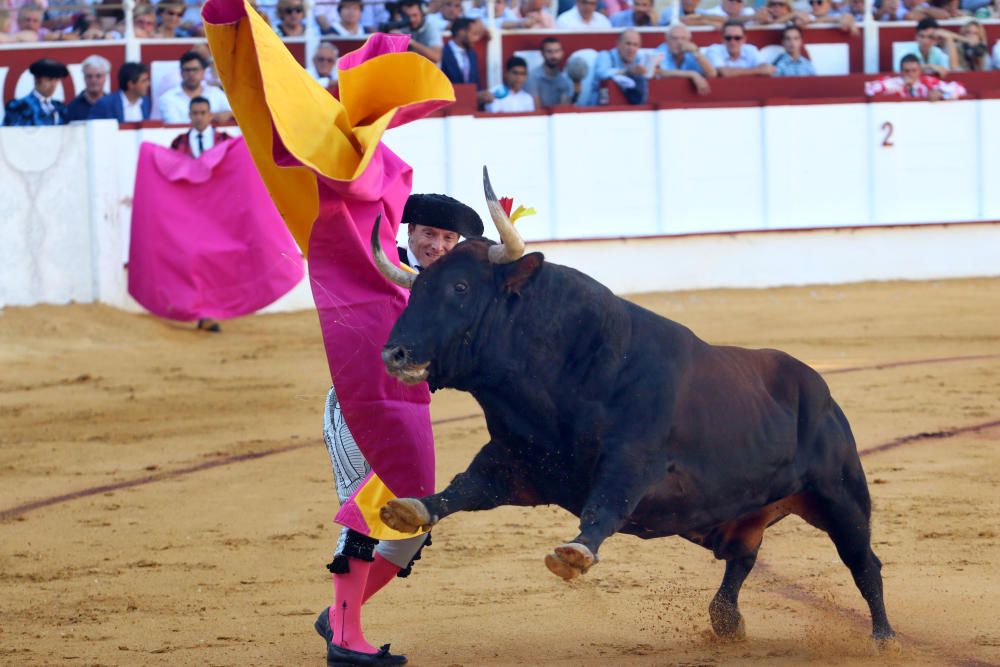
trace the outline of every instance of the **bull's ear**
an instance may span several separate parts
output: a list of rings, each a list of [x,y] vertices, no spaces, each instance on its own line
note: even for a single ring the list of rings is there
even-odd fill
[[[521,288],[531,279],[542,265],[544,261],[544,255],[540,252],[535,252],[524,256],[512,263],[503,266],[505,274],[504,279],[504,285],[507,290],[516,293],[520,293]]]

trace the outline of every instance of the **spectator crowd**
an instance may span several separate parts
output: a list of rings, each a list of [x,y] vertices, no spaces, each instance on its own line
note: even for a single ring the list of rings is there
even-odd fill
[[[717,6],[701,8],[702,0],[680,0],[665,7],[659,10],[654,0],[432,0],[400,0],[391,4],[341,0],[314,5],[315,28],[328,39],[361,38],[374,31],[409,34],[410,50],[437,63],[453,83],[475,85],[480,106],[490,113],[521,112],[569,104],[584,106],[607,104],[610,90],[616,89],[630,105],[647,102],[650,79],[686,77],[697,94],[709,94],[713,78],[815,76],[817,70],[808,57],[807,26],[826,24],[854,34],[864,17],[864,0],[765,0],[755,7],[750,0],[720,0]],[[210,53],[202,43],[180,57],[177,83],[150,99],[150,70],[142,63],[124,63],[116,73],[117,90],[110,92],[111,64],[96,54],[82,62],[85,89],[64,105],[53,98],[67,67],[49,58],[32,64],[35,87],[29,95],[7,102],[4,124],[56,124],[96,118],[115,118],[122,122],[161,118],[166,123],[188,123],[192,99],[207,105],[211,119],[227,122],[232,116],[226,96],[212,76]],[[884,77],[868,86],[869,94],[892,94],[945,100],[963,95],[961,86],[937,86],[950,72],[1000,69],[1000,41],[991,50],[984,27],[975,17],[1000,17],[1000,0],[877,0],[874,13],[877,21],[917,21],[912,48],[896,63],[897,76]],[[93,0],[0,0],[0,42],[120,39],[125,32],[122,7]],[[486,37],[489,27],[507,30],[565,29],[617,31],[617,35],[594,36],[608,47],[585,54],[569,54],[558,38],[539,36],[539,52],[533,60],[517,55],[506,60],[502,85],[487,89],[480,79],[480,61],[475,44]],[[204,34],[198,6],[170,0],[137,3],[132,14],[134,34],[141,38],[199,37]],[[255,6],[263,19],[282,37],[300,37],[306,34],[305,0],[278,0],[274,6]],[[339,48],[331,41],[323,41],[307,66],[320,85],[335,89]],[[747,26],[779,26],[781,50],[766,57],[747,40]],[[654,49],[643,49],[638,28],[664,26],[664,41]],[[718,42],[701,49],[693,43],[690,27],[701,26],[717,29]],[[938,20],[968,17],[956,32],[939,26]]]

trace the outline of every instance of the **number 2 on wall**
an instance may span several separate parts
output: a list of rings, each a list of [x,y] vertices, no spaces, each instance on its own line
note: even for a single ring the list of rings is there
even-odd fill
[[[894,128],[891,122],[887,121],[882,124],[881,129],[885,134],[881,143],[882,147],[891,147],[894,145],[892,139]]]

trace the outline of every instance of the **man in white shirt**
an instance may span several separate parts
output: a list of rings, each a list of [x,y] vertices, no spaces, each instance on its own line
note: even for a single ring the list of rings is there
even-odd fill
[[[746,32],[742,23],[737,20],[729,20],[723,26],[722,31],[723,43],[710,46],[706,51],[706,56],[711,65],[716,69],[718,76],[726,77],[745,76],[773,76],[775,69],[773,65],[763,62],[756,47],[746,43]]]
[[[608,30],[613,29],[610,20],[605,16],[597,12],[597,0],[576,0],[575,7],[561,14],[556,19],[557,28],[576,29],[601,29]]]
[[[193,98],[200,97],[207,99],[217,120],[224,122],[232,118],[231,108],[225,95],[221,89],[204,83],[206,64],[202,56],[193,51],[189,51],[180,57],[181,83],[161,94],[158,100],[158,117],[168,124],[182,124],[188,121],[190,103]]]
[[[313,65],[307,70],[323,87],[327,88],[338,83],[338,74],[336,66],[339,55],[339,50],[332,42],[321,42],[316,51],[313,57]]]
[[[527,64],[523,57],[513,56],[506,61],[504,77],[504,84],[489,91],[485,98],[488,102],[485,106],[485,110],[490,113],[510,113],[535,111],[534,98],[524,88],[528,73]]]

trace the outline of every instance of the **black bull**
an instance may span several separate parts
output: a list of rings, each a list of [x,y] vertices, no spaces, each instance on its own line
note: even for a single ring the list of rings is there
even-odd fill
[[[470,238],[423,272],[413,284],[409,304],[395,325],[382,354],[388,370],[405,382],[427,380],[432,388],[449,387],[470,392],[483,409],[491,439],[444,491],[419,499],[393,500],[381,510],[385,522],[408,532],[427,527],[456,512],[491,509],[503,505],[557,504],[580,518],[580,534],[545,558],[549,569],[569,580],[594,565],[601,543],[618,531],[646,538],[679,535],[710,550],[726,563],[723,581],[708,609],[717,635],[736,639],[746,634],[737,603],[739,591],[754,564],[766,528],[792,513],[828,533],[870,609],[875,639],[889,645],[894,634],[884,610],[881,564],[870,546],[871,497],[849,424],[819,373],[784,352],[709,345],[685,327],[615,296],[605,287],[573,269],[545,262],[537,252],[503,265],[490,262],[491,240]]]

